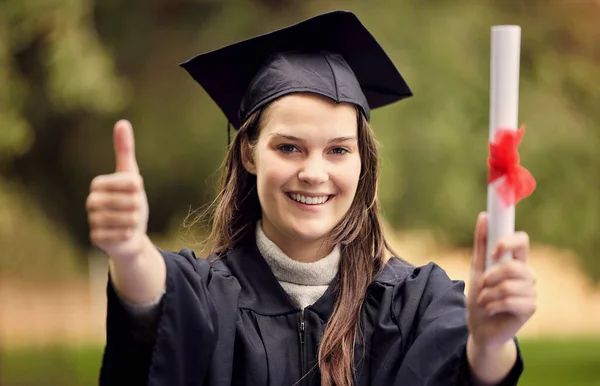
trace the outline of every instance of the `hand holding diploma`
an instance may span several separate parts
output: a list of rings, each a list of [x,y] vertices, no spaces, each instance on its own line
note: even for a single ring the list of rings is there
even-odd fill
[[[491,47],[490,118],[488,174],[488,211],[478,217],[475,229],[471,282],[467,299],[467,316],[470,335],[467,344],[467,357],[472,374],[476,381],[486,384],[495,384],[501,382],[514,366],[517,353],[514,337],[536,310],[535,274],[527,264],[529,248],[529,236],[524,232],[514,232],[515,205],[534,191],[536,185],[533,176],[519,164],[518,146],[523,138],[524,129],[517,130],[518,118],[519,63],[521,29],[517,26],[494,26],[492,30]]]
[[[492,259],[497,260],[507,254],[512,256],[511,260],[504,261],[486,270],[486,260],[488,217],[486,213],[482,213],[477,219],[473,254],[471,282],[467,299],[467,317],[470,334],[467,349],[468,360],[475,377],[482,382],[493,384],[502,380],[514,365],[516,358],[516,347],[513,339],[517,333],[536,311],[536,279],[533,270],[526,264],[530,245],[528,235],[524,232],[517,232],[501,238],[492,249]]]

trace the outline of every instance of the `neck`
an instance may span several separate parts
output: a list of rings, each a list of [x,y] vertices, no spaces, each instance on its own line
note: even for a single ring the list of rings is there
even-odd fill
[[[266,237],[274,243],[286,255],[291,259],[300,262],[308,263],[318,261],[331,253],[335,245],[323,239],[312,241],[298,240],[298,238],[286,235],[280,232],[276,232],[268,222],[262,222],[262,229]]]

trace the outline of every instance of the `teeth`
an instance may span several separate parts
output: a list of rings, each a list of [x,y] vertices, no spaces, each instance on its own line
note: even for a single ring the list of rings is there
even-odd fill
[[[291,197],[296,201],[307,204],[312,205],[321,204],[325,203],[328,199],[328,196],[314,197],[309,197],[297,194],[290,194]]]

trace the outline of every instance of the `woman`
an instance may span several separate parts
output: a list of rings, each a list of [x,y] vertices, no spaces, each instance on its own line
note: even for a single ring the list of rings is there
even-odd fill
[[[190,249],[174,253],[156,249],[146,235],[148,206],[135,156],[131,124],[121,120],[115,127],[116,173],[94,178],[87,204],[92,241],[109,255],[107,339],[100,384],[199,385],[427,385],[516,384],[524,366],[514,336],[535,310],[534,275],[525,263],[529,244],[526,233],[511,234],[496,246],[496,256],[511,250],[515,258],[485,270],[486,216],[481,214],[476,223],[472,283],[467,302],[463,294],[464,283],[451,281],[440,267],[432,263],[417,268],[396,257],[387,260],[377,198],[378,150],[369,124],[370,110],[412,95],[386,54],[353,14],[334,11],[299,24],[198,56],[183,65],[220,106],[238,132],[226,156],[221,191],[215,202],[212,230],[208,240],[212,253],[208,259],[198,259]]]

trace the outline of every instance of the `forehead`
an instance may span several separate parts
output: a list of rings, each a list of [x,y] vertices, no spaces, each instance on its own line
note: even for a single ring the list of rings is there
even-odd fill
[[[306,136],[348,136],[357,134],[357,109],[350,103],[336,103],[329,98],[314,94],[306,93],[296,93],[282,97],[271,104],[265,112],[262,127],[262,133],[282,132],[287,135]]]

